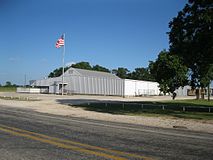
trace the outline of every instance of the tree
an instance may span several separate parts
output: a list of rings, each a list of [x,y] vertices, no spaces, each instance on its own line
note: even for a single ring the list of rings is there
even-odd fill
[[[11,86],[16,87],[17,87],[17,84],[14,84]]]
[[[197,88],[201,87],[202,89],[208,86],[213,78],[212,74],[213,56],[213,46],[212,48],[213,40],[213,0],[190,0],[188,5],[187,3],[181,12],[179,12],[177,16],[168,24],[171,29],[169,33],[170,47],[170,52],[175,55],[178,55],[184,63],[190,70],[190,75],[191,85],[193,88]]]
[[[92,70],[92,66],[88,63],[90,62],[82,62],[84,61],[77,63],[76,64],[72,64],[71,67],[76,68],[90,70]]]
[[[5,84],[5,87],[11,87],[12,85],[13,84],[9,81],[8,80]]]
[[[208,90],[207,93],[208,91],[208,99],[210,102],[210,87],[211,81],[213,78],[213,64],[211,64],[207,72],[208,73],[203,72],[201,72],[206,74],[204,75],[201,74],[201,78],[200,82],[201,80],[201,85],[202,89],[207,86]],[[202,94],[202,99],[204,99],[204,94]]]
[[[129,70],[127,68],[119,67],[118,69],[114,69],[113,68],[112,73],[121,78],[125,78],[124,79],[129,77]]]
[[[180,59],[175,55],[171,55],[170,53],[165,50],[164,50],[160,52],[156,61],[154,62],[151,61],[149,65],[150,71],[153,76],[159,84],[160,92],[161,90],[164,94],[172,92],[170,93],[172,93],[178,88],[181,86],[185,86],[187,83],[187,67],[183,65]]]
[[[48,78],[52,78],[55,77],[54,73],[52,71],[48,76]]]
[[[91,68],[96,71],[106,72],[110,73],[110,70],[106,68],[99,65],[96,65]]]
[[[129,77],[130,79],[141,80],[154,81],[155,80],[153,76],[151,74],[149,70],[149,68],[145,68],[141,67],[143,68],[135,68],[135,69],[132,73],[128,74],[131,75]]]
[[[58,77],[62,75],[62,72],[63,68],[61,67],[56,69],[48,75],[48,78]],[[64,69],[64,73],[65,72],[71,67],[65,67]]]
[[[69,67],[65,67],[64,69],[65,73],[70,67],[82,69],[91,70],[106,72],[108,72],[109,74],[110,70],[102,66],[98,65],[96,65],[92,67],[89,63],[90,62],[78,62],[80,63],[73,64]],[[63,68],[61,67],[54,70],[54,71],[49,73],[48,78],[58,77],[62,75],[62,70]]]

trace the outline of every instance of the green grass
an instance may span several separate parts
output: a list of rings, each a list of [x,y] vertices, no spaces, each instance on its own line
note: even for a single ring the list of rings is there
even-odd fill
[[[165,101],[159,103],[163,103],[169,105],[173,104],[178,105],[193,106],[200,106],[213,107],[213,100],[207,101],[209,100],[203,99],[205,100],[199,99],[200,100],[193,99],[190,99],[186,100],[181,100]]]
[[[16,92],[16,87],[0,87],[0,92]]]
[[[213,97],[210,98],[212,98],[209,102],[207,99],[202,100],[202,99],[197,100],[195,99],[179,100],[175,100],[159,101],[155,101],[151,102],[149,101],[145,102],[147,101],[143,102],[145,101],[138,102],[136,103],[150,104],[157,105],[161,105],[176,106],[193,106],[197,107],[195,106],[202,107],[200,106],[207,107],[213,107],[213,101]]]
[[[109,103],[105,102],[101,103],[94,103],[84,104],[76,106],[74,107],[80,107],[85,109],[86,110],[94,111],[99,112],[115,114],[126,115],[148,116],[170,116],[180,118],[194,119],[207,120],[213,120],[213,108],[212,108],[210,113],[207,111],[209,111],[209,107],[213,107],[213,101],[208,102],[207,100],[175,100],[175,101],[145,102],[127,102],[123,105],[121,102],[117,103]],[[184,106],[192,106],[196,108],[187,108],[184,112],[182,108]],[[206,107],[205,112],[203,109],[199,109],[199,107]],[[163,110],[162,108],[164,105],[165,109]]]
[[[162,116],[167,116],[179,118],[191,119],[204,120],[213,120],[213,113],[195,112],[186,112],[180,111],[164,110],[144,110],[140,112],[139,112],[136,114],[128,114],[131,115],[146,116],[150,116],[154,117],[153,116],[157,117]]]
[[[0,96],[0,99],[7,100],[20,101],[41,101],[39,99],[35,99],[27,97],[20,97],[6,96]]]

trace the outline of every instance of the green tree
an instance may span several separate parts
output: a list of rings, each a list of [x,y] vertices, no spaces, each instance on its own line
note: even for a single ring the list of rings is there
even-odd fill
[[[187,67],[190,68],[190,78],[191,82],[190,83],[193,88],[197,88],[201,87],[203,88],[208,86],[213,78],[212,74],[213,56],[213,35],[213,0],[190,0],[188,4],[186,4],[182,11],[179,12],[177,16],[168,24],[171,29],[169,33],[170,47],[170,52],[175,55],[178,55]]]
[[[54,73],[52,71],[48,76],[48,78],[52,78],[55,77]]]
[[[112,73],[121,78],[125,78],[123,79],[128,78],[129,78],[129,70],[127,68],[119,67],[118,69],[114,69],[113,68]]]
[[[56,69],[48,75],[48,78],[58,77],[62,75],[62,72],[63,68],[61,67]],[[65,67],[64,69],[64,73],[65,72],[71,67]]]
[[[142,68],[135,68],[135,70],[129,74],[129,78],[132,79],[138,80],[153,81],[155,80],[151,73],[150,74],[149,68],[145,68],[141,67]]]
[[[5,86],[6,87],[11,87],[12,85],[13,84],[9,81],[6,81]]]
[[[201,87],[202,89],[207,86],[208,90],[208,99],[210,102],[210,87],[211,81],[213,78],[213,64],[211,64],[207,70],[207,74],[206,72],[201,72],[201,77],[200,81],[201,83]],[[202,99],[204,99],[204,94],[202,94]]]
[[[164,50],[160,52],[156,61],[155,62],[151,61],[149,65],[150,71],[153,76],[159,84],[160,92],[161,90],[164,94],[172,92],[170,93],[172,93],[178,88],[181,86],[185,86],[187,83],[187,67],[183,65],[181,61],[178,57],[179,56],[168,54],[170,53],[165,50]]]
[[[14,84],[11,86],[16,87],[17,87],[17,84]]]
[[[110,70],[106,68],[99,65],[96,65],[92,67],[89,62],[78,62],[80,63],[72,64],[71,67],[76,68],[89,70],[93,70],[97,71],[108,72],[109,74]],[[62,67],[55,69],[54,71],[49,73],[48,78],[58,77],[62,75]],[[65,73],[70,67],[65,67],[64,69]]]
[[[76,64],[72,64],[71,67],[76,68],[90,70],[92,70],[92,67],[89,62],[82,62],[84,61],[77,63]]]
[[[91,68],[96,71],[106,72],[110,73],[110,70],[104,67],[99,65],[96,65]]]

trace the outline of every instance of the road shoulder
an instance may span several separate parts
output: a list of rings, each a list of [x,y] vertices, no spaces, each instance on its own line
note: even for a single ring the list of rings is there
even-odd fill
[[[157,117],[139,116],[119,115],[89,111],[79,108],[73,107],[68,105],[71,100],[77,100],[81,99],[92,100],[96,99],[103,100],[111,100],[109,99],[118,100],[125,100],[119,97],[107,97],[85,96],[65,96],[63,97],[55,95],[27,95],[12,93],[14,94],[6,94],[0,93],[0,95],[21,96],[27,96],[30,98],[36,98],[40,101],[28,101],[6,100],[0,99],[0,105],[9,107],[13,107],[29,109],[38,112],[42,113],[46,113],[56,115],[60,115],[70,117],[76,117],[90,119],[122,123],[135,124],[147,126],[167,128],[181,129],[185,129],[189,130],[202,132],[213,133],[213,120],[202,120],[184,119],[169,117]],[[57,101],[60,99],[64,99],[66,103],[62,104]],[[124,99],[127,100],[129,99]]]

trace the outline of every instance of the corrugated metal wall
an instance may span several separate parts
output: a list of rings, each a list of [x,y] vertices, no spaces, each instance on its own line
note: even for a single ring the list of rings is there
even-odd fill
[[[74,94],[80,94],[99,95],[108,95],[123,96],[124,92],[124,80],[120,79],[107,78],[97,77],[91,77],[83,76],[73,75],[71,76],[65,76],[64,78],[64,82],[65,86],[64,88],[67,93]],[[52,78],[40,80],[37,80],[33,82],[32,86],[48,87],[49,89],[49,93],[59,93],[59,84],[62,84],[62,77],[58,77],[56,78]]]
[[[64,77],[64,83],[66,83],[65,90],[69,93],[80,94],[84,94],[103,95],[110,95],[123,96],[123,89],[124,81],[121,79],[104,78],[96,77],[77,76],[66,76],[68,77]]]
[[[37,86],[46,87],[44,86],[48,87],[52,85],[54,85],[59,82],[61,82],[62,77],[61,79],[61,77],[57,77],[55,78],[51,78],[39,80],[34,81],[31,85],[32,86]]]
[[[125,96],[137,96],[154,95],[159,95],[160,92],[159,89],[158,85],[160,85],[156,82],[147,81],[135,80],[129,79],[125,79]]]

